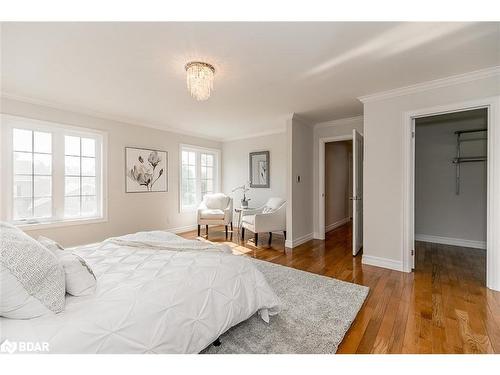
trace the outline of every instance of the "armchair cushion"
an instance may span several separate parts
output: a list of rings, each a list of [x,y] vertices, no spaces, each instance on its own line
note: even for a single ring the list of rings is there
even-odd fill
[[[256,215],[247,215],[242,217],[242,223],[246,223],[254,226],[255,220]]]
[[[224,219],[225,214],[223,210],[219,209],[212,209],[206,208],[208,209],[202,209],[200,213],[200,218],[203,219],[214,219],[219,220]]]

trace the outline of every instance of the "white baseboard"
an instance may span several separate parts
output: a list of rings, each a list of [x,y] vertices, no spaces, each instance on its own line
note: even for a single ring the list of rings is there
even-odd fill
[[[296,247],[308,241],[313,239],[313,233],[310,233],[293,240],[286,240],[285,243],[285,247],[292,248]]]
[[[389,269],[403,272],[403,265],[401,261],[396,261],[392,259],[373,256],[363,254],[362,257],[362,264],[363,264],[380,267]]]
[[[351,218],[347,217],[333,223],[326,226],[325,228],[325,232],[328,232],[341,226],[349,222]]]
[[[166,231],[177,234],[187,232],[198,229],[197,228],[197,224],[193,224],[195,225],[182,226],[184,227],[167,228]]]
[[[324,235],[319,234],[321,233],[315,232],[313,234],[313,239],[325,240],[325,235],[323,234]]]
[[[456,246],[473,248],[482,249],[486,249],[486,241],[477,241],[455,238],[445,237],[429,235],[421,234],[415,234],[415,240],[420,241],[441,244]]]

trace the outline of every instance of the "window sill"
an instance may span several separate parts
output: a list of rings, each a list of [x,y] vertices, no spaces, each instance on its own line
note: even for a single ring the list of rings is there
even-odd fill
[[[72,226],[85,225],[90,224],[103,223],[107,222],[107,218],[103,217],[96,218],[90,218],[78,219],[70,220],[72,219],[51,222],[33,223],[25,224],[12,222],[15,226],[25,231],[39,230],[44,229],[63,227]]]

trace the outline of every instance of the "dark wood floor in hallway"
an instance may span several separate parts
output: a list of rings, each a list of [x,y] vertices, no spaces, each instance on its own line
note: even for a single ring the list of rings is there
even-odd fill
[[[351,252],[351,225],[347,224],[327,234],[325,241],[312,240],[292,250],[284,248],[284,238],[274,235],[269,247],[267,235],[259,236],[259,247],[254,246],[253,239],[241,241],[236,234],[226,243],[244,255],[370,287],[370,294],[339,348],[338,353],[500,353],[500,293],[485,288],[486,259],[484,250],[416,242],[416,270],[409,274],[361,264],[361,255],[353,258]],[[210,227],[209,241],[226,242],[223,228]],[[195,230],[182,235],[187,238],[195,238],[197,234]]]

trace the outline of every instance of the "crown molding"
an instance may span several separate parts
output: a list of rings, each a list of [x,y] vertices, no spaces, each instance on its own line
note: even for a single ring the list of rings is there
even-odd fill
[[[254,133],[250,135],[246,135],[235,137],[225,138],[220,141],[224,143],[241,140],[250,139],[265,136],[284,133],[286,132],[286,128],[279,128],[277,129],[271,130],[263,132],[255,133]]]
[[[11,100],[23,103],[45,107],[58,110],[97,118],[105,120],[117,122],[129,125],[150,128],[163,131],[168,132],[220,142],[225,140],[221,138],[207,136],[199,133],[186,131],[176,128],[149,123],[141,120],[109,114],[81,107],[73,106],[45,100],[39,99],[13,94],[6,92],[0,92],[0,98]]]
[[[352,117],[333,120],[328,121],[315,124],[314,127],[315,129],[319,129],[337,126],[345,125],[349,125],[356,124],[360,122],[362,123],[363,121],[363,114],[362,115]]]
[[[311,125],[311,122],[307,119],[301,115],[298,114],[294,112],[294,113],[291,114],[291,119],[295,121],[297,121],[303,125],[307,125],[307,126]]]
[[[362,96],[357,98],[363,103],[368,103],[382,100],[430,90],[478,80],[500,75],[500,65],[488,68],[479,70],[457,75],[447,77],[429,81],[394,89]]]

